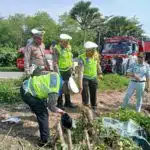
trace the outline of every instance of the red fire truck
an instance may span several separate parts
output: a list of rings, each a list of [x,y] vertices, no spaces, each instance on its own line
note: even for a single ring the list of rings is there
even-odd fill
[[[149,65],[150,63],[150,36],[148,36],[144,37],[141,41],[139,41],[140,50],[145,52],[146,56],[146,60]]]
[[[137,59],[137,55],[139,48],[139,42],[136,38],[129,36],[116,36],[114,37],[113,37],[105,39],[105,42],[104,47],[102,51],[102,59],[101,64],[103,72],[113,72],[117,73],[122,74],[124,73],[128,66],[127,66],[129,58],[130,56],[130,60],[135,61]]]

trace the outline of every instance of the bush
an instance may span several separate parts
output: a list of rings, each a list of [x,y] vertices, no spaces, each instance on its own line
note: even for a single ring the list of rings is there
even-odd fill
[[[3,72],[8,72],[19,71],[19,70],[16,66],[13,66],[9,67],[0,67],[0,71]]]
[[[14,103],[20,101],[21,99],[19,89],[20,91],[21,80],[10,80],[6,79],[8,80],[4,79],[6,80],[0,80],[0,103]]]
[[[0,66],[14,66],[16,64],[17,54],[16,50],[12,48],[6,47],[0,47]]]

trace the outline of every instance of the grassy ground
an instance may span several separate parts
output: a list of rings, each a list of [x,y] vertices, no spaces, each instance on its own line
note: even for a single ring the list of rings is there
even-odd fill
[[[38,148],[37,143],[39,136],[38,126],[35,117],[26,107],[22,106],[22,103],[12,103],[13,101],[17,102],[20,98],[18,89],[14,89],[17,87],[21,84],[21,80],[15,80],[17,79],[13,80],[4,80],[0,81],[0,110],[2,112],[6,112],[10,115],[15,116],[19,116],[22,120],[20,124],[14,125],[2,123],[0,120],[0,150],[14,150],[18,149],[31,150],[46,150],[51,148]],[[143,117],[143,115],[138,113],[125,111],[123,110],[119,111],[119,112],[116,110],[122,101],[122,97],[119,95],[124,93],[122,92],[116,92],[126,88],[128,84],[129,80],[125,77],[113,74],[108,74],[103,76],[103,79],[99,81],[99,88],[100,92],[98,92],[98,101],[99,113],[96,115],[102,117],[104,112],[102,108],[103,104],[104,105],[106,109],[106,105],[109,109],[110,107],[109,112],[113,112],[112,113],[104,115],[105,116],[109,116],[123,121],[127,120],[131,118],[141,125],[143,127],[149,131],[149,119],[147,116]],[[50,113],[50,119],[49,117],[50,127],[51,131],[54,131],[54,125],[56,121],[58,118],[55,113]],[[78,109],[74,112],[73,110],[66,109],[66,111],[71,117],[75,119],[79,117],[81,113],[80,109]],[[73,95],[76,97],[72,97],[72,101],[76,103],[80,106],[82,105],[81,98],[82,97],[78,94],[79,95]],[[2,104],[1,102],[9,102],[6,104]],[[107,150],[107,148],[103,148],[103,150]],[[110,92],[104,92],[106,91],[112,91]],[[13,98],[11,97],[14,96]]]
[[[21,84],[21,80],[17,79],[18,80],[14,79],[1,79],[0,82],[0,103],[12,103],[17,102],[21,100],[19,90]]]
[[[4,79],[6,80],[2,79],[4,80],[0,80],[0,102],[8,102],[10,103],[15,101],[19,101],[20,99],[19,92],[19,88],[21,84],[21,80],[23,79]],[[109,75],[104,75],[102,80],[99,80],[99,87],[98,87],[101,92],[105,91],[109,91],[116,90],[120,91],[126,88],[128,84],[129,80],[125,77],[119,75],[113,74],[107,74]]]
[[[19,71],[19,69],[15,66],[9,66],[11,67],[5,66],[7,67],[0,67],[0,72],[8,72]]]
[[[99,81],[99,90],[102,91],[107,91],[118,90],[122,90],[126,88],[129,82],[129,79],[123,76],[122,76],[115,74],[107,74],[103,76],[102,80]]]
[[[1,112],[5,111],[10,115],[15,116],[19,116],[20,119],[21,117],[21,123],[17,124],[2,123],[0,117],[0,150],[23,150],[21,149],[28,150],[46,150],[50,149],[49,147],[45,148],[38,148],[37,143],[39,138],[39,134],[37,122],[35,116],[27,109],[20,104],[13,104],[11,105],[1,105],[0,108]],[[111,148],[107,148],[107,146],[118,143],[122,142],[124,143],[122,144],[127,146],[123,149],[125,150],[129,150],[128,146],[133,147],[133,142],[127,143],[123,139],[125,138],[121,138],[113,132],[106,132],[102,126],[102,120],[103,116],[107,117],[111,117],[119,120],[124,121],[131,119],[135,121],[145,129],[149,129],[144,131],[149,131],[150,132],[149,128],[150,122],[149,123],[150,118],[144,114],[142,113],[139,114],[132,110],[117,110],[111,109],[110,112],[101,114],[97,113],[96,118],[92,125],[87,122],[88,120],[80,119],[76,122],[77,128],[73,130],[72,131],[72,135],[73,143],[74,145],[81,144],[82,148],[84,144],[85,146],[84,137],[84,132],[83,134],[84,129],[93,129],[93,126],[97,134],[95,136],[91,135],[90,136],[90,141],[93,141],[93,138],[96,143],[94,146],[97,147],[97,150],[108,150]],[[58,118],[54,113],[50,113],[50,117],[49,119],[51,136],[54,131],[55,131],[54,126],[52,128],[52,124],[54,124]],[[78,109],[78,117],[73,117],[76,115],[69,109],[65,111],[75,119],[82,115],[81,110]],[[115,145],[118,146],[111,149],[115,150],[121,150],[120,145]],[[87,148],[83,149],[75,149],[78,150],[87,150]],[[132,150],[139,150],[136,148],[132,148]],[[110,135],[111,136],[107,137],[104,135],[107,135],[110,134]],[[101,137],[100,136],[102,137],[98,140],[97,137]],[[59,141],[58,142],[58,147],[60,146]],[[63,149],[62,148],[58,148],[58,149],[59,150]],[[86,121],[87,123],[85,124]]]

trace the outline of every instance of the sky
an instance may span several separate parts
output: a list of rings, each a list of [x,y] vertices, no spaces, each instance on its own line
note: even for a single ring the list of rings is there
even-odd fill
[[[23,13],[27,15],[33,15],[37,12],[40,11],[44,11],[48,12],[51,17],[55,20],[57,21],[60,15],[64,13],[64,12],[68,12],[74,5],[76,3],[81,0],[0,0],[0,16],[4,17],[8,17],[9,15],[13,15],[16,13]],[[139,20],[143,27],[146,33],[150,35],[150,21],[149,17],[150,11],[149,6],[150,8],[150,0],[91,0],[92,4],[92,6],[97,7],[98,7],[101,13],[105,16],[115,15],[120,16],[125,16],[129,18],[136,16]]]

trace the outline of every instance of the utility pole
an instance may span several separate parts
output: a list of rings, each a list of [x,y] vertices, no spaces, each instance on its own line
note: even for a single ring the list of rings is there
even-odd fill
[[[100,44],[101,36],[100,30],[99,28],[98,35],[98,48],[100,51],[100,46],[101,42]]]

